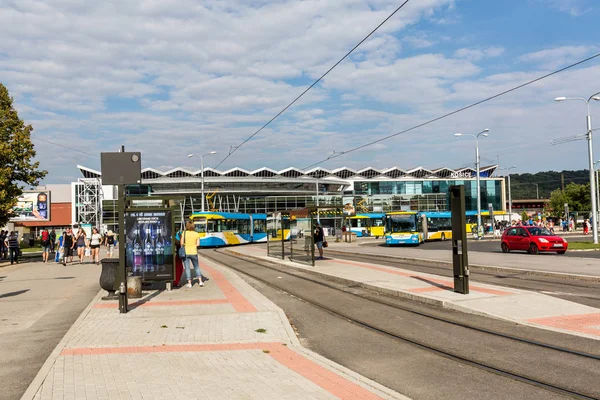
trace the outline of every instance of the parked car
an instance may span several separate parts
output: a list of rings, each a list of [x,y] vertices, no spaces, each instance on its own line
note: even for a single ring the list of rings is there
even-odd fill
[[[502,236],[501,244],[501,248],[504,253],[514,250],[521,250],[526,251],[531,254],[537,254],[540,252],[555,252],[559,254],[565,254],[568,248],[568,242],[561,237],[554,234],[544,227],[528,226],[511,227],[505,230]]]

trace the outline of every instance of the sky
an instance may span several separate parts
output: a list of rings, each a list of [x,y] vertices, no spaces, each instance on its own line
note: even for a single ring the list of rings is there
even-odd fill
[[[68,183],[80,177],[77,164],[100,170],[100,152],[117,151],[123,144],[127,151],[142,151],[142,166],[165,170],[177,167],[200,170],[200,158],[186,155],[218,152],[204,158],[205,167],[214,167],[235,150],[217,169],[302,168],[316,165],[326,168],[457,168],[475,165],[475,139],[453,133],[475,134],[487,127],[490,136],[479,140],[482,165],[500,162],[501,167],[516,165],[511,173],[588,168],[587,142],[581,140],[551,147],[549,140],[586,133],[586,105],[581,101],[554,102],[555,96],[587,97],[600,90],[600,57],[516,91],[412,131],[353,152],[347,150],[413,127],[598,53],[600,3],[596,0],[412,0],[293,106],[243,146],[235,148],[278,113],[379,24],[403,2],[390,0],[292,1],[105,0],[100,2],[68,0],[1,0],[0,9],[0,81],[9,89],[21,118],[34,127],[33,138],[41,168],[50,171],[43,183]],[[593,121],[600,123],[600,101],[590,105]],[[596,135],[595,158],[600,160],[600,135]]]

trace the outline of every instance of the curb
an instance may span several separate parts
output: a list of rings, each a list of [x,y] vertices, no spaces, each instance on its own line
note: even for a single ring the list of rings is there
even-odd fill
[[[510,273],[522,273],[526,275],[541,276],[551,277],[572,280],[576,280],[596,282],[600,282],[600,276],[562,273],[549,271],[545,271],[506,267],[475,264],[469,264],[469,268],[472,269],[486,271],[492,271]],[[372,254],[364,254],[375,257],[398,261],[411,261],[426,262],[438,265],[453,267],[452,262],[424,258],[408,257],[386,255]],[[354,254],[348,251],[328,249],[328,253],[339,253],[346,256]]]
[[[104,293],[102,288],[95,297],[91,301],[75,321],[67,332],[46,360],[22,396],[20,400],[33,400],[36,395],[39,391],[55,362],[66,345],[77,329],[80,323],[88,314],[95,303],[101,298]]]
[[[394,297],[406,299],[422,303],[441,307],[448,310],[490,318],[513,323],[530,327],[540,329],[596,340],[600,340],[597,336],[589,335],[584,333],[574,332],[557,328],[534,324],[525,321],[476,310],[471,309],[455,302],[428,298],[415,293],[385,288],[368,283],[355,281],[348,279],[326,274],[321,272],[292,266],[293,268],[307,273],[333,282],[355,287],[359,287]],[[225,252],[243,257],[265,262],[272,261],[257,257],[229,250],[225,250]],[[284,264],[278,259],[273,259],[272,263],[277,264],[280,266],[290,267],[290,265]],[[519,290],[520,292],[535,293],[535,292]]]

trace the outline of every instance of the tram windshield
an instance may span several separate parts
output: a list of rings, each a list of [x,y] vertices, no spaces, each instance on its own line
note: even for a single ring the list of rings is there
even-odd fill
[[[406,215],[393,215],[389,217],[390,225],[390,230],[392,233],[409,232],[417,232],[417,218],[416,214],[408,214]]]

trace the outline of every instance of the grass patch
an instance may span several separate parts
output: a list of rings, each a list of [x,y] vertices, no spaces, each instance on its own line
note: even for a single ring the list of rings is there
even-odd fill
[[[595,244],[592,242],[573,242],[569,241],[568,245],[568,249],[571,250],[580,250],[593,249],[600,250],[600,244]]]
[[[29,248],[21,248],[21,250],[23,253],[40,252],[42,251],[42,248],[40,247],[33,247]]]
[[[267,331],[266,329],[260,328],[256,330],[255,331],[255,332],[260,333],[266,333]]]
[[[161,328],[168,328],[168,326],[166,325],[162,325]]]

